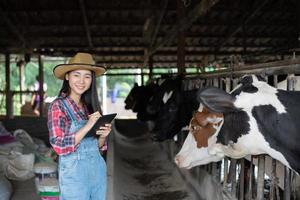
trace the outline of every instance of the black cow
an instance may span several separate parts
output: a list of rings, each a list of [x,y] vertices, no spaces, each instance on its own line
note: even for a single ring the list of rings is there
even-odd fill
[[[142,121],[152,120],[152,119],[156,116],[151,114],[147,113],[146,108],[148,104],[149,100],[153,95],[157,89],[158,85],[152,82],[145,86],[140,86],[136,83],[135,82],[134,86],[129,93],[124,102],[125,104],[125,109],[129,110],[130,108],[133,112],[137,113],[137,118]]]

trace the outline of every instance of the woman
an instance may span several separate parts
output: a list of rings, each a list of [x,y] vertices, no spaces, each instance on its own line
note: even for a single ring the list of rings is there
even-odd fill
[[[111,124],[106,124],[98,129],[95,134],[89,132],[97,120],[102,114],[97,94],[95,77],[102,75],[105,71],[104,67],[95,65],[92,56],[86,53],[77,53],[74,57],[70,59],[69,63],[56,66],[53,71],[55,77],[64,81],[58,97],[50,106],[48,113],[48,118],[49,140],[54,150],[59,156],[59,174],[60,200],[104,200],[106,195],[106,166],[105,162],[100,154],[99,149],[103,146],[108,135],[111,129]]]

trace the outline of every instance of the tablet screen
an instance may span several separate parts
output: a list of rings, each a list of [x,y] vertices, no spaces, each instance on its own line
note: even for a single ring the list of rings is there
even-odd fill
[[[110,114],[104,115],[99,118],[94,125],[89,131],[86,135],[87,136],[94,136],[97,134],[95,134],[98,129],[102,126],[103,126],[108,123],[111,123],[114,118],[116,117],[117,113],[114,113]]]

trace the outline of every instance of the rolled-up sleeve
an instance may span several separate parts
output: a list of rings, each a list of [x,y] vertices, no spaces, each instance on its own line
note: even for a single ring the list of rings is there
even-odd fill
[[[49,141],[52,146],[54,151],[59,155],[65,155],[75,151],[76,147],[75,146],[75,133],[71,133],[70,130],[71,123],[69,119],[68,119],[66,115],[66,111],[63,104],[62,105],[62,100],[55,100],[50,106],[48,112],[48,120],[47,124],[49,132]]]

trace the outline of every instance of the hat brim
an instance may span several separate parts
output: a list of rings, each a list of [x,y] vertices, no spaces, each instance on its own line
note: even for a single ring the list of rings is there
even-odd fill
[[[65,76],[66,73],[75,70],[82,69],[86,70],[90,70],[94,72],[95,72],[96,77],[101,75],[105,73],[106,72],[106,68],[103,66],[87,64],[83,64],[79,63],[80,64],[73,63],[71,64],[62,64],[58,65],[53,69],[53,73],[55,77],[59,79],[64,80]]]

